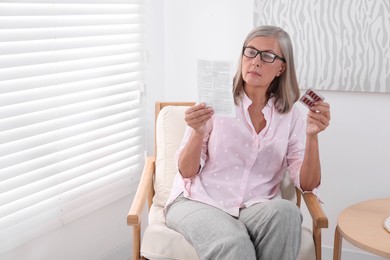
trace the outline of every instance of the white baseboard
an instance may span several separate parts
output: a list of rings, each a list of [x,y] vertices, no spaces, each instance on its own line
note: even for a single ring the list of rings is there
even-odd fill
[[[342,255],[341,259],[344,260],[378,260],[387,259],[382,257],[377,256],[364,252],[351,250],[347,249],[343,249],[342,251]],[[329,247],[323,246],[322,249],[322,259],[326,260],[330,260],[333,259],[333,247]]]
[[[132,247],[131,240],[128,240],[117,247],[108,252],[103,256],[96,260],[131,260],[131,255]],[[364,252],[351,250],[347,249],[343,249],[342,254],[342,260],[385,260],[386,258],[381,257],[377,256]],[[333,247],[322,246],[322,259],[329,260],[333,259]]]
[[[106,253],[106,254],[96,260],[131,260],[132,255],[132,245],[131,240],[128,240],[117,247]]]

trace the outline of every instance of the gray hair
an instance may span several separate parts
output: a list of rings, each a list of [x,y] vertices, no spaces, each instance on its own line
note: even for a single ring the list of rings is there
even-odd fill
[[[286,113],[290,111],[293,105],[299,98],[300,93],[295,69],[292,44],[289,36],[287,32],[280,28],[275,26],[265,25],[267,26],[259,26],[252,29],[247,36],[243,44],[243,48],[247,46],[248,42],[257,37],[272,37],[277,40],[283,56],[285,59],[286,67],[284,72],[273,80],[266,93],[267,102],[271,97],[275,97],[275,106],[280,113]],[[236,73],[233,82],[233,94],[236,105],[241,101],[245,83],[242,76],[242,53],[241,53],[238,64]]]

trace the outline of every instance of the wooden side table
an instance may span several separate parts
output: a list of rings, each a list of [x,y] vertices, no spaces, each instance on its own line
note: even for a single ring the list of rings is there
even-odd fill
[[[386,217],[390,216],[390,198],[385,198],[379,199],[370,200],[355,204],[343,210],[339,216],[337,226],[335,230],[333,260],[339,260],[341,257],[342,237],[355,246],[360,248],[366,251],[383,257],[390,258],[390,233],[385,230],[383,224]]]

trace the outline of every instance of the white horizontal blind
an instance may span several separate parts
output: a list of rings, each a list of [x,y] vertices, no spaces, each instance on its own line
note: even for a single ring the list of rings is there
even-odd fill
[[[144,130],[143,111],[140,98],[143,75],[142,71],[143,29],[143,0],[35,0],[0,1],[0,254],[108,204],[130,193],[142,169],[144,145]]]

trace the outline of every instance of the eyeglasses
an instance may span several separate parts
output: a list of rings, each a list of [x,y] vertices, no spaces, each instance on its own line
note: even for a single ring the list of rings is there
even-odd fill
[[[243,50],[243,55],[247,57],[248,58],[254,58],[259,54],[261,60],[267,63],[272,63],[276,60],[275,59],[283,60],[281,61],[285,62],[287,61],[283,58],[271,52],[265,51],[260,51],[254,48],[250,47],[244,47]]]

